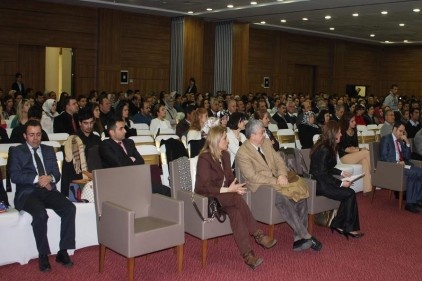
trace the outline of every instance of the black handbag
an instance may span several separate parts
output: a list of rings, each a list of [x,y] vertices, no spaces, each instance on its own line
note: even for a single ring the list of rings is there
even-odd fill
[[[192,196],[192,203],[198,215],[201,219],[202,221],[207,222],[211,222],[215,219],[216,219],[221,223],[225,222],[226,218],[226,213],[220,208],[222,207],[220,203],[217,198],[213,197],[208,197],[208,217],[207,219],[203,216],[194,200],[193,194]]]

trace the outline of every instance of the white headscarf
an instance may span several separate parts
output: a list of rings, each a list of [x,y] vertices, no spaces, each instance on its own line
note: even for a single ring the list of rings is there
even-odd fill
[[[43,104],[42,108],[45,113],[50,117],[53,118],[59,115],[57,112],[57,111],[53,114],[51,111],[53,104],[57,104],[56,100],[52,99],[47,99]]]

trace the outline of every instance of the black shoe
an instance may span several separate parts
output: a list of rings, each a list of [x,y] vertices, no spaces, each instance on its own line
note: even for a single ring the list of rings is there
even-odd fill
[[[49,272],[51,270],[51,266],[49,262],[48,255],[39,254],[39,270],[42,272]]]
[[[73,265],[73,263],[70,258],[66,250],[60,250],[57,254],[56,258],[56,262],[60,263],[65,267],[72,267]]]
[[[422,207],[422,201],[418,201],[417,203],[416,201],[416,206],[421,209]]]
[[[333,233],[335,231],[341,235],[343,235],[343,230],[335,227],[330,226],[331,232]]]
[[[406,204],[405,206],[405,210],[406,210],[413,213],[420,213],[420,212],[416,204]]]
[[[309,240],[311,240],[311,248],[316,251],[320,251],[322,247],[322,243],[316,239],[316,238],[312,236]]]
[[[295,241],[293,244],[293,250],[295,251],[299,251],[308,249],[312,246],[312,242],[311,239],[302,239]]]
[[[364,233],[360,232],[352,233],[354,232],[345,232],[343,233],[347,240],[349,240],[349,236],[356,239],[359,238],[363,237],[364,235]]]

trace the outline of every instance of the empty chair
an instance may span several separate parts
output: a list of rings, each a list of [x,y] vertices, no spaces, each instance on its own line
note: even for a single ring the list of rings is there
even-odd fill
[[[290,147],[294,148],[296,147],[295,142],[296,142],[295,138],[295,134],[293,130],[294,129],[281,129],[277,131],[277,135],[279,143],[280,143],[280,147]]]
[[[105,252],[108,248],[127,258],[128,264],[128,280],[134,280],[134,258],[143,255],[176,246],[177,252],[177,268],[180,273],[182,269],[184,236],[184,213],[183,202],[157,194],[151,194],[151,177],[149,165],[137,165],[117,168],[94,170],[94,189],[100,249],[99,269],[101,273],[104,269]]]

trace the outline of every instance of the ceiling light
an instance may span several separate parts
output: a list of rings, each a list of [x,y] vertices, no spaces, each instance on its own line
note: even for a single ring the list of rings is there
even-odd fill
[[[210,8],[205,9],[208,11],[212,11],[214,9]]]
[[[336,29],[334,27],[330,27],[331,32],[332,31]]]
[[[352,16],[354,17],[358,17],[360,15],[357,13],[353,13]]]
[[[375,34],[370,34],[370,37],[375,37]]]
[[[388,14],[388,11],[382,11],[381,14],[386,15]]]
[[[392,43],[390,41],[386,40],[386,41],[383,42],[387,43]]]
[[[259,22],[262,24],[266,24],[266,22],[264,21]]]
[[[415,8],[414,10],[413,8],[413,11],[418,13],[419,11],[420,13],[420,9],[419,8]]]
[[[301,19],[304,21],[308,21],[308,18],[305,17]]]
[[[257,5],[257,2],[253,1],[254,2],[250,2],[251,5]]]
[[[403,40],[404,43],[409,43],[409,41],[407,40]]]
[[[189,11],[186,13],[190,14],[193,14],[193,11]]]
[[[227,8],[233,8],[235,6],[231,4],[229,4],[228,6],[227,4]]]
[[[406,25],[404,23],[400,23],[399,26],[402,27]]]
[[[324,17],[326,18],[324,19],[328,19],[327,20],[332,18],[330,17],[332,16],[328,15]]]
[[[281,20],[282,23],[286,23],[286,20],[284,19]]]

